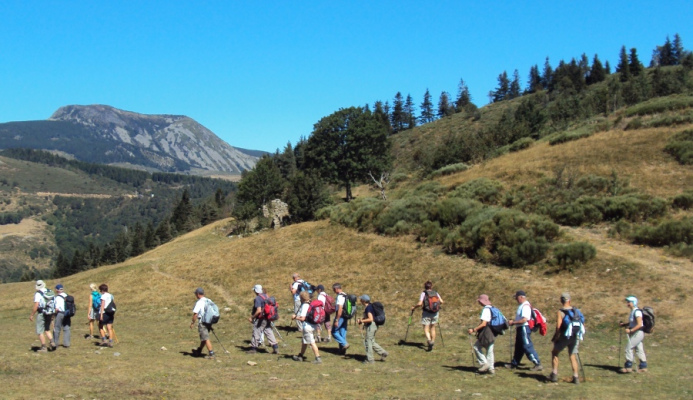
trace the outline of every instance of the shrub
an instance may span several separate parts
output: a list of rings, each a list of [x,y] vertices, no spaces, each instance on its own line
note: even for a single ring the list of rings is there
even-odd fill
[[[684,165],[693,165],[693,130],[687,130],[678,133],[672,137],[665,147],[665,151],[671,155],[680,163]]]
[[[467,170],[469,167],[467,164],[461,163],[454,164],[448,165],[437,170],[431,173],[431,178],[436,178],[436,177],[449,175]]]
[[[516,152],[530,147],[534,144],[535,140],[531,138],[527,137],[518,140],[512,143],[509,147],[509,151],[512,152]]]
[[[501,198],[503,186],[500,182],[495,181],[485,178],[481,178],[464,183],[459,186],[449,196],[454,197],[474,199],[486,204],[494,205],[498,203]]]
[[[403,173],[395,173],[391,175],[389,183],[389,188],[394,188],[400,183],[405,181],[409,178],[407,174]]]
[[[693,217],[680,220],[671,220],[665,221],[656,226],[643,226],[636,230],[633,237],[635,243],[659,247],[669,245],[675,245],[680,243],[689,244],[693,244]]]
[[[401,230],[405,227],[400,224],[399,231],[409,233],[413,230],[413,225],[420,225],[424,221],[429,220],[429,210],[431,206],[436,200],[435,195],[429,195],[425,196],[411,196],[392,201],[385,209],[378,213],[377,217],[373,220],[373,224],[376,230],[381,233],[396,234],[397,230],[392,231],[391,228],[394,228],[398,223],[403,222],[409,224],[406,230]]]
[[[689,108],[693,107],[693,97],[689,96],[674,95],[672,96],[654,98],[645,102],[632,106],[626,109],[625,114],[628,117],[639,115],[646,115],[659,113],[667,111]]]
[[[550,208],[549,215],[554,221],[562,225],[573,226],[579,226],[587,223],[592,224],[600,222],[603,220],[603,215],[597,206],[593,204],[594,198],[582,198],[577,201],[563,204],[555,204]]]
[[[643,127],[643,123],[641,119],[639,118],[635,118],[628,122],[628,123],[625,128],[625,130],[635,130],[640,129]]]
[[[596,256],[596,248],[591,244],[583,242],[572,242],[565,244],[559,244],[554,247],[553,254],[555,262],[564,267],[568,265],[583,264],[592,259]]]
[[[688,124],[693,122],[693,113],[689,113],[683,114],[668,115],[653,119],[647,122],[647,127],[655,128],[660,127],[672,126]]]
[[[667,208],[667,204],[663,199],[653,197],[646,195],[638,195],[630,194],[619,196],[609,197],[604,199],[600,210],[604,216],[604,220],[616,221],[623,219],[634,222],[647,220],[651,218],[657,218],[665,215]]]
[[[475,200],[464,198],[451,197],[440,201],[435,204],[431,211],[431,220],[438,222],[440,227],[441,226],[445,227],[458,225],[465,221],[469,216],[480,212],[483,208],[483,204]]]
[[[348,227],[363,231],[371,230],[373,226],[373,222],[383,210],[386,206],[386,202],[375,198],[358,198],[349,202],[322,209],[315,214],[319,218],[324,218],[328,217],[332,221]]]
[[[684,193],[676,196],[672,199],[672,208],[687,210],[693,208],[693,191],[688,191]]]

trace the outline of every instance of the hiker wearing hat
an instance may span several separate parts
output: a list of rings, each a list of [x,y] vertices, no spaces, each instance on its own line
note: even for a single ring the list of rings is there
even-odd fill
[[[247,352],[250,354],[255,354],[261,343],[263,334],[266,337],[273,349],[272,354],[278,354],[278,344],[275,338],[272,328],[271,321],[265,318],[263,310],[264,309],[265,301],[269,297],[263,293],[263,289],[261,285],[258,284],[253,287],[253,291],[255,295],[253,307],[249,321],[253,326],[251,345],[251,349]]]
[[[324,329],[327,334],[327,338],[321,338],[322,326],[318,325],[318,342],[331,342],[332,338],[331,331],[331,325],[330,316],[334,311],[334,298],[328,295],[323,285],[322,284],[317,286],[318,296],[318,300],[322,302],[325,310],[325,314]]]
[[[211,325],[203,323],[204,314],[207,307],[207,300],[203,288],[199,287],[194,291],[197,300],[193,309],[192,321],[190,325],[191,330],[197,322],[200,344],[197,349],[192,349],[192,355],[195,357],[201,357],[203,348],[206,347],[208,351],[208,355],[204,357],[207,359],[214,359],[215,355],[210,338],[210,333]]]
[[[559,361],[558,356],[561,351],[567,347],[573,374],[572,383],[579,384],[579,378],[578,361],[577,357],[579,341],[584,333],[584,327],[581,321],[582,313],[577,309],[572,307],[570,294],[566,292],[561,295],[560,300],[562,304],[562,308],[557,311],[556,331],[552,339],[553,344],[552,355],[552,371],[548,379],[552,382],[558,382],[558,369]]]
[[[61,331],[64,332],[62,344],[64,348],[69,348],[71,335],[70,331],[71,323],[71,317],[66,316],[66,301],[67,295],[62,284],[58,284],[55,288],[57,293],[55,297],[55,305],[56,309],[55,320],[53,335],[55,344],[60,345],[60,339]]]
[[[647,372],[647,362],[643,342],[644,338],[643,325],[643,313],[637,306],[638,300],[635,296],[630,295],[625,298],[628,307],[631,311],[629,315],[629,323],[620,322],[620,326],[625,328],[625,332],[628,339],[625,350],[625,362],[624,367],[618,372],[625,373],[633,372],[633,365],[634,359],[633,348],[640,362],[638,368],[637,372]]]
[[[440,294],[432,289],[432,281],[427,281],[424,285],[424,289],[420,295],[418,303],[411,308],[412,312],[418,307],[422,307],[422,317],[421,321],[427,341],[428,346],[427,351],[432,351],[435,343],[436,335],[436,331],[435,327],[439,322],[439,310],[444,302]]]
[[[529,321],[532,315],[532,308],[530,304],[527,300],[526,293],[520,289],[514,296],[519,305],[517,309],[515,319],[507,322],[511,326],[516,325],[515,349],[513,358],[510,364],[506,364],[506,368],[514,369],[518,366],[524,355],[534,364],[532,371],[540,371],[544,369],[540,361],[531,339],[531,330],[529,327]]]
[[[53,340],[53,336],[50,329],[55,310],[54,301],[54,293],[50,290],[46,288],[45,282],[41,280],[37,280],[35,285],[34,304],[29,320],[34,322],[34,315],[36,315],[36,333],[38,336],[41,343],[41,348],[37,352],[47,353],[46,338],[50,341],[51,348],[55,348],[55,344]]]
[[[320,364],[322,363],[318,348],[315,341],[314,333],[317,329],[317,325],[312,323],[307,319],[310,308],[310,294],[306,291],[302,291],[299,296],[302,305],[299,308],[298,314],[292,316],[292,319],[302,322],[302,342],[301,349],[298,355],[292,356],[293,361],[304,361],[305,357],[304,354],[309,344],[315,356],[314,364]]]
[[[360,325],[364,325],[366,333],[364,341],[366,352],[366,360],[363,361],[364,364],[370,364],[374,363],[374,358],[373,354],[374,350],[380,357],[383,362],[388,355],[388,352],[383,349],[379,344],[375,342],[375,335],[378,329],[378,327],[374,320],[375,311],[370,299],[369,295],[365,294],[359,297],[359,299],[362,305],[365,307],[363,317],[362,319],[357,319],[357,323]]]
[[[478,296],[477,301],[483,308],[480,317],[480,322],[477,327],[468,329],[469,335],[476,333],[477,340],[473,347],[477,360],[480,365],[477,372],[487,372],[491,374],[495,374],[494,363],[494,348],[495,336],[491,328],[492,310],[492,305],[487,294],[482,294]],[[481,350],[486,349],[486,356]]]

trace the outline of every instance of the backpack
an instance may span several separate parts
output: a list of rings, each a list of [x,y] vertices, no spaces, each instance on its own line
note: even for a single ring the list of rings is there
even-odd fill
[[[540,331],[541,336],[546,336],[547,332],[547,325],[546,320],[542,313],[537,309],[533,308],[530,303],[530,307],[532,311],[530,320],[527,322],[532,332]]]
[[[100,292],[94,291],[93,291],[91,295],[92,295],[92,307],[94,310],[98,310],[100,309],[101,301],[101,296]]]
[[[297,289],[296,293],[297,295],[304,291],[307,291],[311,296],[316,288],[316,287],[312,285],[304,280],[298,280],[300,283]]]
[[[64,299],[64,317],[68,318],[74,316],[76,313],[76,307],[74,299],[74,297],[70,295],[66,295]]]
[[[262,314],[260,318],[265,319],[269,321],[274,321],[278,319],[278,307],[274,296],[268,296],[265,294],[258,295],[263,299],[263,307]]]
[[[210,299],[206,299],[206,303],[205,305],[204,312],[202,320],[202,324],[211,325],[218,323],[220,316],[219,309],[217,305],[212,301]]]
[[[352,295],[347,294],[343,292],[339,294],[345,296],[345,301],[342,310],[342,318],[348,320],[354,317],[356,313],[357,305],[356,307],[357,300],[357,296],[352,294]]]
[[[333,314],[336,310],[335,303],[335,299],[329,295],[325,294],[325,302],[324,306],[325,314],[329,315]]]
[[[323,303],[319,300],[315,299],[310,302],[308,310],[306,317],[306,321],[313,324],[319,325],[325,322],[325,311]]]
[[[655,324],[655,318],[654,311],[652,307],[646,306],[641,309],[642,313],[643,329],[642,327],[643,332],[649,334],[653,333],[654,328]]]
[[[51,315],[55,314],[56,310],[55,305],[55,293],[50,289],[48,289],[44,292],[38,291],[42,296],[44,300],[44,306],[39,310],[45,315]]]
[[[575,335],[581,336],[581,331],[584,332],[584,323],[585,321],[584,316],[578,308],[574,308],[572,309],[561,309],[564,315],[562,325],[561,325],[565,336],[568,337]]]
[[[373,319],[376,325],[380,326],[384,325],[386,318],[385,314],[384,307],[381,302],[375,302],[371,304],[373,308]]]
[[[441,306],[439,294],[437,292],[430,290],[424,291],[425,295],[423,306],[423,310],[432,313],[436,313],[440,310]]]
[[[104,311],[106,314],[113,315],[116,313],[116,306],[113,295],[112,297],[111,295],[111,301],[108,306],[105,307]]]
[[[506,317],[502,313],[497,307],[491,306],[490,310],[491,314],[491,320],[489,324],[494,336],[503,335],[509,327]]]

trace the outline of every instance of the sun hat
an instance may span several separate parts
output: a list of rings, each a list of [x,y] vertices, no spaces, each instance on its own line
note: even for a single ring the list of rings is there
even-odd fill
[[[491,305],[488,295],[484,294],[482,294],[478,296],[477,301],[484,305],[485,306]]]
[[[92,291],[98,291],[98,287],[95,283],[91,283],[89,286]]]
[[[254,284],[253,291],[258,294],[259,294],[263,293],[263,289],[261,285],[257,284],[255,286]]]
[[[46,286],[44,281],[42,280],[37,280],[35,286],[36,290],[40,290],[45,289]]]

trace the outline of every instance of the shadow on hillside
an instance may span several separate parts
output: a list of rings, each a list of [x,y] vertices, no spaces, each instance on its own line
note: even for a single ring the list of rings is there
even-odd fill
[[[618,373],[621,367],[609,365],[604,365],[588,364],[584,364],[584,366],[598,368],[609,371],[613,372]]]
[[[406,342],[401,340],[395,344],[402,346],[416,347],[422,349],[427,349],[427,347],[424,343],[418,342]]]
[[[523,372],[519,372],[515,374],[522,378],[531,378],[543,383],[548,382],[549,382],[548,378],[542,374],[531,373]]]
[[[455,370],[465,372],[477,373],[477,367],[475,366],[463,366],[465,365],[453,366],[443,365],[443,367],[451,370]]]

